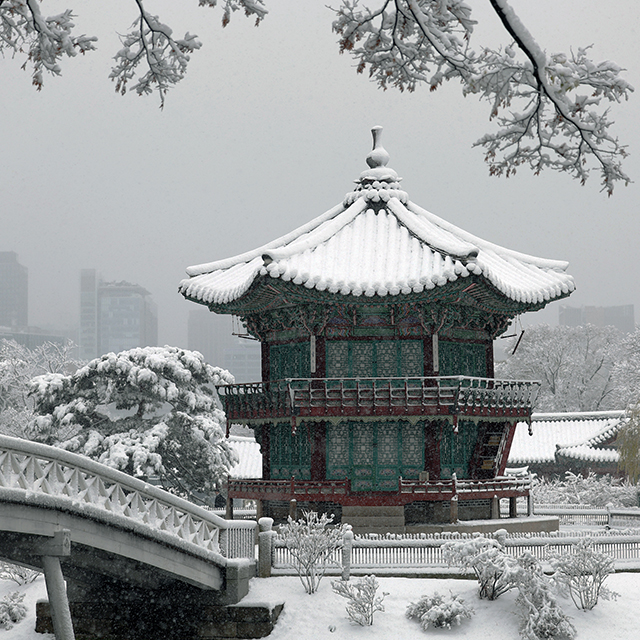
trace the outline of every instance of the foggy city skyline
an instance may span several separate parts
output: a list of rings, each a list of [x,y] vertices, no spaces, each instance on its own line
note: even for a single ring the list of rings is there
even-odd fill
[[[186,78],[169,92],[162,112],[157,97],[117,96],[109,79],[110,60],[119,47],[115,31],[124,32],[136,14],[129,1],[119,0],[99,9],[89,1],[48,2],[48,9],[73,7],[79,32],[98,35],[98,51],[63,61],[61,78],[45,77],[44,89],[37,93],[17,60],[0,60],[5,99],[0,106],[3,129],[3,230],[0,236],[0,251],[13,251],[29,270],[29,325],[67,330],[79,324],[80,269],[95,269],[109,281],[129,281],[147,289],[158,306],[159,343],[187,347],[187,316],[195,307],[176,292],[187,266],[226,258],[262,245],[317,217],[340,201],[366,165],[372,125],[384,126],[383,143],[411,201],[479,237],[524,253],[567,261],[578,290],[560,303],[576,307],[640,305],[635,255],[640,229],[638,214],[640,112],[636,93],[626,104],[612,105],[613,133],[629,146],[630,156],[622,166],[635,182],[627,187],[618,185],[611,199],[601,192],[597,169],[584,187],[566,175],[545,171],[537,178],[524,168],[510,179],[489,177],[482,151],[471,144],[495,126],[488,121],[489,105],[461,95],[460,86],[452,82],[431,93],[423,86],[411,94],[379,90],[366,76],[356,74],[350,57],[338,55],[337,36],[331,32],[332,13],[320,3],[296,3],[291,0],[268,0],[269,14],[259,27],[235,13],[227,29],[220,28],[220,12],[199,8],[196,1],[181,3],[179,10],[165,0],[146,4],[178,33],[196,32],[204,47],[193,54]],[[512,4],[541,46],[551,52],[593,44],[592,56],[595,61],[609,59],[626,68],[623,78],[640,88],[640,69],[634,68],[640,8],[630,1],[611,2],[604,16],[595,1],[557,3],[513,0]],[[486,8],[474,5],[477,43],[507,44],[498,24]],[[524,322],[558,324],[558,302],[530,316]]]

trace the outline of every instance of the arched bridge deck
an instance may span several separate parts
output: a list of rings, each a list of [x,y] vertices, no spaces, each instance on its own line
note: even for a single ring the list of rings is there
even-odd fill
[[[227,604],[237,602],[248,591],[248,581],[255,573],[255,521],[229,521],[158,488],[84,457],[57,448],[0,435],[0,556],[12,561],[45,570],[50,602],[55,610],[57,597],[51,591],[49,578],[62,582],[62,572],[68,582],[70,601],[121,598],[124,592],[142,597],[151,591],[158,600],[177,597],[194,603]]]

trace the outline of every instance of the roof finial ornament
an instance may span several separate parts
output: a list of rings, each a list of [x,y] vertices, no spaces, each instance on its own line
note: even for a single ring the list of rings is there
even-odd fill
[[[390,157],[387,151],[383,148],[381,143],[382,131],[383,130],[382,126],[375,126],[371,129],[373,140],[373,150],[366,156],[366,161],[369,167],[373,168],[386,166],[389,161]]]

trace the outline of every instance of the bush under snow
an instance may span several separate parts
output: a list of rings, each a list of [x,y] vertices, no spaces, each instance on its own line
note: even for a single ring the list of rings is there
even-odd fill
[[[326,514],[319,515],[313,511],[305,511],[301,519],[295,521],[289,516],[288,523],[280,526],[280,535],[284,538],[285,544],[292,558],[292,565],[296,571],[307,593],[315,593],[328,566],[333,564],[332,556],[334,552],[342,546],[344,533],[347,525],[331,526],[334,517]]]
[[[550,554],[549,559],[555,571],[553,579],[563,595],[569,595],[578,609],[590,610],[598,603],[599,597],[606,599],[617,599],[618,594],[603,585],[608,576],[614,573],[614,558],[610,555],[593,550],[592,539],[582,539],[572,546],[569,552]]]
[[[436,592],[430,596],[423,596],[417,603],[413,603],[407,608],[406,617],[413,619],[418,619],[423,629],[427,631],[429,627],[450,629],[453,625],[460,625],[463,619],[470,618],[474,614],[474,610],[461,599],[457,595],[443,596]]]
[[[374,615],[376,611],[385,611],[384,606],[382,602],[389,593],[383,592],[381,596],[376,596],[379,585],[374,575],[368,575],[354,582],[340,580],[332,581],[332,588],[335,593],[349,600],[346,610],[350,619],[361,626],[369,626],[373,625]]]

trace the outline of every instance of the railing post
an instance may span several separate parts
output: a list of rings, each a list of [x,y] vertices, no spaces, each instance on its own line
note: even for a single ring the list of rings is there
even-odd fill
[[[289,518],[294,521],[297,520],[297,500],[294,498],[290,500],[289,507]]]
[[[458,522],[458,506],[457,483],[457,476],[455,472],[452,475],[452,496],[450,502],[450,523],[454,524]]]
[[[450,523],[455,525],[458,521],[458,496],[454,495],[450,501]]]
[[[343,535],[342,560],[342,580],[348,581],[350,577],[351,562],[351,558],[354,536],[351,525],[346,525],[344,534]]]
[[[263,517],[259,519],[258,550],[258,577],[263,578],[271,577],[271,572],[273,561],[273,539],[276,534],[272,529],[273,523],[273,519],[268,517]]]
[[[229,558],[229,532],[228,528],[220,528],[218,536],[218,541],[220,550],[220,554],[226,558]]]

